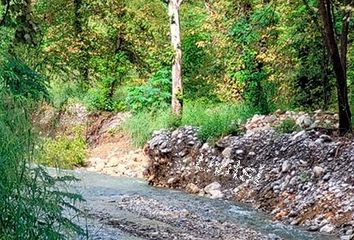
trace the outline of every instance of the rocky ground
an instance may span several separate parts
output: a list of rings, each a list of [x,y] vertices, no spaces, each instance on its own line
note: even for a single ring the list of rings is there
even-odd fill
[[[114,176],[125,176],[139,178],[143,178],[143,172],[147,165],[148,159],[144,154],[143,150],[135,147],[131,144],[131,139],[127,134],[123,132],[121,126],[123,122],[129,118],[130,114],[126,113],[120,113],[118,114],[105,116],[103,115],[93,116],[89,119],[87,135],[88,142],[90,147],[88,153],[88,170],[91,171],[107,174]]]
[[[337,115],[318,112],[313,115],[280,112],[270,116],[256,116],[245,125],[246,133],[240,136],[228,136],[223,138],[214,145],[202,142],[198,139],[197,130],[191,127],[185,127],[172,131],[163,130],[156,133],[147,145],[145,150],[151,160],[145,175],[152,185],[166,187],[183,189],[191,193],[214,198],[224,198],[248,203],[271,214],[275,220],[281,221],[287,224],[304,226],[310,231],[317,231],[329,233],[338,233],[343,240],[354,239],[354,141],[349,138],[339,138],[326,129],[335,128]],[[279,118],[286,119],[292,115],[297,124],[306,130],[289,134],[279,134],[272,128],[280,122]]]
[[[272,222],[269,218],[254,210],[232,202],[207,199],[186,194],[181,192],[155,188],[148,186],[146,182],[130,178],[115,177],[84,171],[69,172],[82,180],[74,185],[75,190],[81,193],[86,200],[82,207],[87,210],[88,218],[83,224],[87,221],[88,225],[89,239],[120,240],[136,239],[167,240],[255,240],[322,240],[337,239],[332,236],[315,234],[311,234],[304,231]]]

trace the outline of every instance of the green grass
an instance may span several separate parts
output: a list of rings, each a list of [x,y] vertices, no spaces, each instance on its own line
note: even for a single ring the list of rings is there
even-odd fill
[[[301,129],[300,126],[297,125],[295,121],[296,120],[290,119],[285,119],[277,126],[276,126],[275,130],[280,133],[291,133],[302,130]]]
[[[123,129],[131,135],[134,145],[139,146],[143,146],[152,135],[153,131],[158,130],[164,128],[170,128],[173,124],[174,120],[172,116],[168,110],[161,110],[154,113],[148,112],[140,112],[135,114],[130,118],[123,124]]]
[[[134,144],[138,146],[143,146],[149,139],[154,131],[164,128],[175,128],[179,126],[190,125],[197,127],[199,127],[199,137],[204,141],[213,141],[222,136],[230,134],[237,134],[239,131],[239,124],[245,121],[254,114],[254,111],[249,107],[242,105],[236,105],[221,103],[216,103],[212,104],[203,102],[187,102],[184,107],[184,111],[182,119],[178,120],[175,119],[170,112],[170,109],[163,109],[156,112],[140,112],[133,115],[130,119],[125,122],[123,129],[131,135]]]

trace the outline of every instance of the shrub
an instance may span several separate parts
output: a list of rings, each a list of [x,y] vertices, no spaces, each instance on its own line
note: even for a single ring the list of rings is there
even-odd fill
[[[169,69],[165,68],[156,73],[153,77],[148,80],[148,82],[140,86],[132,87],[128,89],[128,95],[126,99],[126,103],[129,108],[133,111],[152,110],[160,109],[168,106],[171,100],[171,73]]]
[[[232,134],[236,134],[239,132],[238,127],[239,121],[237,113],[237,106],[234,106],[222,103],[216,104],[211,104],[197,102],[193,103],[189,103],[186,107],[182,119],[182,125],[190,125],[199,127],[199,136],[203,141],[214,140],[224,135]]]
[[[275,128],[277,132],[282,133],[290,133],[301,130],[300,129],[300,127],[296,124],[295,120],[291,119],[286,119],[283,121]]]
[[[66,169],[72,169],[75,167],[82,166],[85,164],[86,150],[86,143],[82,135],[82,128],[75,128],[71,136],[59,135],[52,139],[48,139],[44,142],[42,152],[38,160],[39,163],[48,166]]]

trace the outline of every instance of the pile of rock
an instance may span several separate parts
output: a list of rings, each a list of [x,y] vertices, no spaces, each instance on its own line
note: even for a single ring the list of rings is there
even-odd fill
[[[251,131],[260,130],[264,130],[276,127],[284,121],[290,119],[294,121],[300,128],[305,129],[325,128],[328,129],[338,129],[338,114],[331,113],[325,112],[318,110],[311,114],[303,112],[297,112],[289,111],[285,112],[278,109],[274,114],[270,115],[255,115],[250,119],[247,122],[244,126],[246,130],[253,130]]]
[[[342,235],[342,239],[354,239],[353,231],[354,227],[354,141],[349,139],[337,138],[312,130],[289,134],[280,134],[271,129],[267,130],[248,131],[244,136],[230,136],[223,138],[213,146],[200,141],[197,136],[197,130],[191,127],[183,127],[172,132],[164,130],[155,133],[153,137],[146,146],[145,151],[150,158],[150,163],[145,172],[146,177],[152,185],[184,189],[191,193],[205,195],[214,198],[223,198],[250,203],[254,206],[268,212],[276,219],[289,224],[306,226],[308,230],[332,233],[337,231]]]

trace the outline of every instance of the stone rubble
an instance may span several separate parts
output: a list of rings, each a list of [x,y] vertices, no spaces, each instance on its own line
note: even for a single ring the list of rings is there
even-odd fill
[[[290,134],[279,134],[270,127],[250,127],[259,120],[254,118],[245,125],[250,130],[241,136],[227,136],[221,139],[213,145],[205,143],[198,139],[197,129],[189,126],[183,127],[173,131],[163,130],[155,132],[152,138],[146,146],[145,153],[150,157],[150,163],[144,174],[151,184],[155,186],[184,189],[191,193],[207,196],[213,198],[223,198],[248,203],[271,214],[273,218],[287,224],[304,226],[310,231],[317,231],[329,233],[339,233],[342,239],[353,239],[354,219],[354,140],[327,135],[319,130],[312,129]],[[312,125],[319,122],[319,116],[334,125],[336,117],[319,112],[313,116],[307,115],[296,120],[303,125]],[[285,117],[298,115],[288,113]],[[274,122],[279,120],[269,117]],[[307,121],[308,116],[312,122]]]
[[[285,120],[289,119],[294,120],[297,125],[303,129],[308,129],[308,128],[312,129],[317,128],[334,129],[338,129],[338,114],[329,113],[318,110],[312,114],[301,112],[297,112],[289,111],[285,112],[278,109],[274,114],[270,115],[255,115],[250,119],[247,122],[244,126],[245,130],[249,130],[253,131],[258,130],[268,130],[278,125]]]

